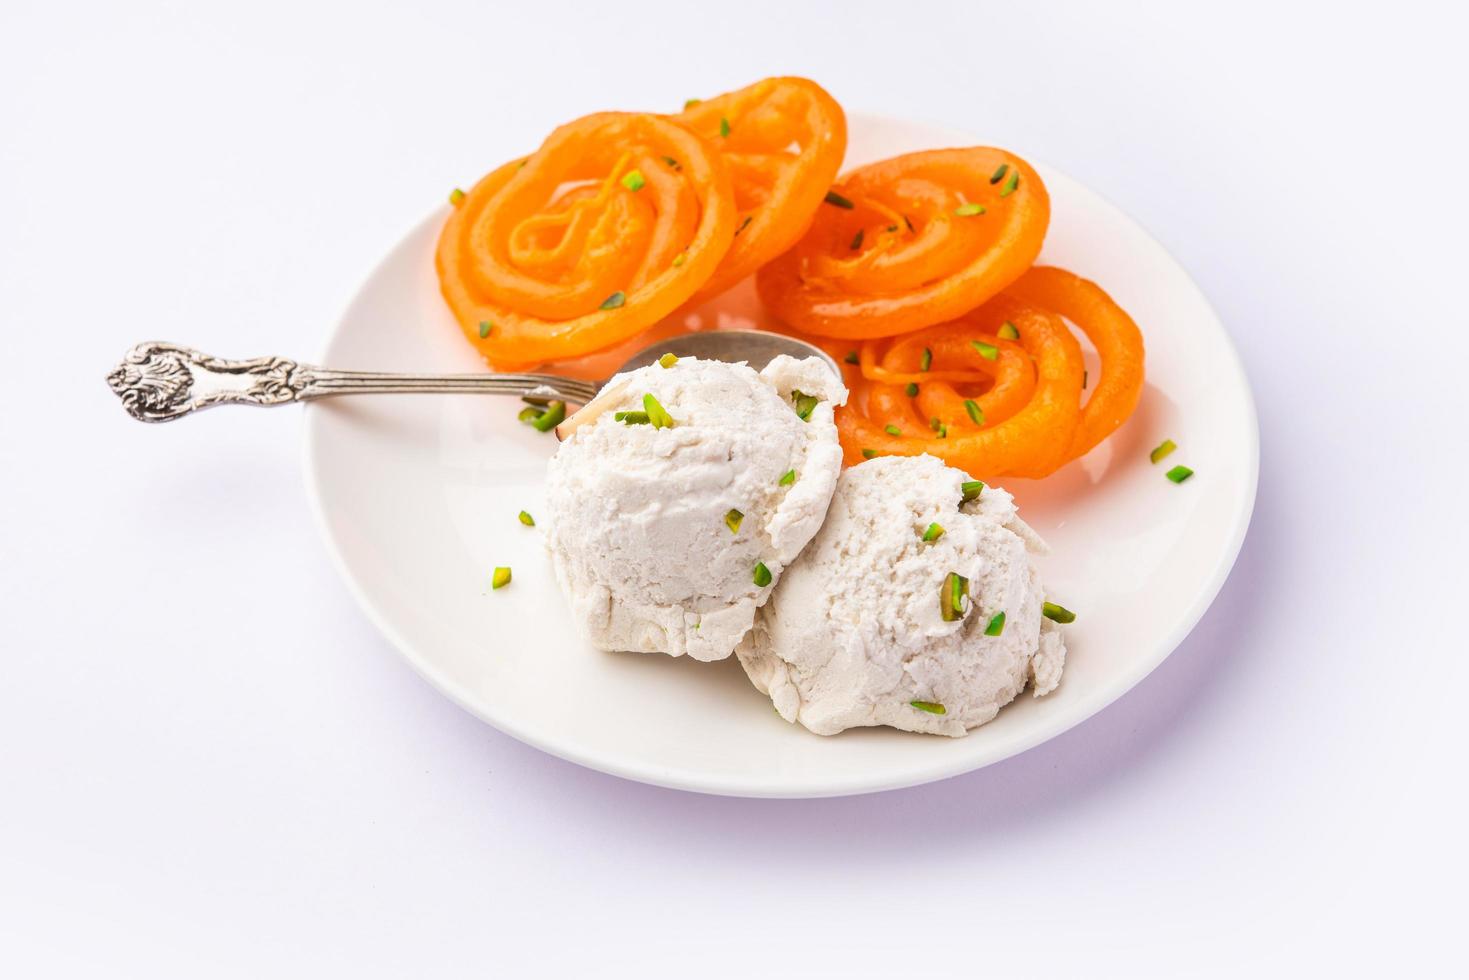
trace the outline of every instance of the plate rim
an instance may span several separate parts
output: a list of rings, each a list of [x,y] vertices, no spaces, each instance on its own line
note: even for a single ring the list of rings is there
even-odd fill
[[[1241,422],[1248,441],[1243,504],[1237,510],[1223,550],[1196,595],[1155,648],[1157,652],[1104,686],[1093,689],[1074,711],[994,745],[986,758],[935,756],[935,762],[888,778],[859,778],[837,774],[831,781],[806,789],[774,787],[732,777],[707,778],[695,771],[670,771],[665,767],[598,755],[560,744],[480,709],[407,641],[372,601],[346,559],[330,527],[316,464],[318,406],[307,401],[303,412],[302,467],[311,514],[334,568],[371,624],[424,680],[442,695],[485,724],[529,746],[586,768],[662,788],[741,798],[824,798],[876,793],[922,785],[973,772],[1025,752],[1079,726],[1135,688],[1176,651],[1213,604],[1236,563],[1252,520],[1258,495],[1260,436],[1256,401],[1238,349],[1218,313],[1192,275],[1146,226],[1087,184],[1040,160],[1027,158],[1048,181],[1057,176],[1085,190],[1122,221],[1132,224],[1147,237],[1180,275],[1202,310],[1206,310],[1228,353],[1228,370],[1247,410]],[[442,221],[442,207],[416,222],[361,278],[321,346],[322,356],[332,347],[355,303],[402,243],[432,223]],[[848,120],[903,126],[920,126],[952,136],[958,144],[977,145],[962,133],[930,122],[871,113],[848,113]]]

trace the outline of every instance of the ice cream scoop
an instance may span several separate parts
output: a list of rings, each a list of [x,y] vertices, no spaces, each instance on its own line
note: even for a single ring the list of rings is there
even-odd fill
[[[752,683],[770,696],[779,715],[824,736],[857,726],[885,725],[909,731],[959,736],[991,719],[1030,683],[1038,697],[1058,685],[1066,654],[1059,629],[1043,615],[1044,590],[1030,554],[1045,546],[1019,518],[1013,498],[1003,490],[984,486],[931,456],[877,458],[843,472],[822,530],[792,565],[737,652]]]
[[[575,620],[593,645],[602,650],[656,652],[710,661],[729,657],[787,567],[819,529],[835,487],[842,460],[832,409],[845,401],[846,389],[828,359],[777,356],[757,372],[750,365],[672,355],[612,378],[592,402],[560,428],[565,438],[547,467],[545,544]]]

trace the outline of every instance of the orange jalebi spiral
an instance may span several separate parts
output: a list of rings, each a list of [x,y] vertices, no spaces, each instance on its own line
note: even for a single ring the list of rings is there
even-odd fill
[[[579,356],[631,338],[681,306],[713,275],[733,239],[736,221],[733,193],[723,156],[686,128],[666,118],[649,114],[601,113],[559,127],[533,155],[486,175],[457,205],[441,232],[436,257],[442,291],[467,337],[497,369],[522,369],[555,359]]]
[[[820,86],[805,78],[777,77],[701,102],[694,102],[673,119],[697,133],[719,150],[729,169],[738,215],[734,242],[710,280],[701,287],[693,300],[696,304],[723,292],[796,243],[807,230],[840,168],[847,142],[845,116],[839,104]]]
[[[1043,477],[1095,447],[1130,416],[1141,394],[1144,354],[1141,334],[1129,316],[1097,284],[1055,267],[1034,267],[997,298],[960,319],[892,339],[869,340],[844,355],[838,352],[845,342],[826,340],[821,345],[849,365],[843,371],[852,396],[836,415],[846,461],[851,465],[873,455],[929,453],[980,477]],[[1064,315],[1094,344],[1102,362],[1099,377],[1082,405],[1084,375],[1079,344],[1066,328]]]
[[[1071,449],[1071,457],[1083,456],[1119,427],[1134,412],[1141,395],[1144,379],[1144,344],[1140,330],[1130,316],[1097,284],[1056,267],[1037,266],[1031,269],[1006,292],[1024,301],[1065,317],[1089,337],[1100,358],[1100,372],[1090,390]]]
[[[812,226],[796,246],[761,270],[757,279],[762,302],[788,326],[807,334],[856,339],[890,336],[948,321],[972,311],[1022,275],[1038,256],[1049,221],[1049,198],[1041,179],[1025,161],[1002,149],[978,147],[912,153],[860,167],[846,176],[832,189]]]
[[[968,346],[975,357],[985,359],[971,341],[1017,355],[1012,346],[997,335],[1005,322],[1017,327],[1024,358],[1035,358],[1033,390],[1019,409],[999,419],[1013,408],[1016,379],[1006,384],[1004,393],[990,402],[996,419],[986,413],[979,421],[951,412],[935,431],[912,406],[894,422],[892,410],[899,398],[908,399],[905,387],[887,382],[856,381],[848,405],[838,412],[838,427],[847,464],[855,464],[872,455],[934,455],[975,476],[1045,476],[1066,462],[1078,419],[1083,370],[1080,346],[1060,318],[1002,295],[960,320],[938,327],[928,339],[934,364],[960,353],[964,369],[978,366],[962,349]],[[900,434],[891,434],[885,426],[894,424]],[[995,361],[995,376],[1000,372],[998,355]],[[921,393],[926,382],[917,382]]]

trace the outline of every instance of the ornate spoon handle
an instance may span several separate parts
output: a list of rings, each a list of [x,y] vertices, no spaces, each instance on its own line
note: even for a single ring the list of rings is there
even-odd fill
[[[595,396],[601,384],[549,375],[519,374],[431,375],[329,370],[280,357],[230,361],[177,345],[156,342],[136,345],[106,379],[130,415],[145,422],[170,421],[202,408],[228,403],[268,406],[345,394],[420,393],[475,393],[540,396],[585,404]]]

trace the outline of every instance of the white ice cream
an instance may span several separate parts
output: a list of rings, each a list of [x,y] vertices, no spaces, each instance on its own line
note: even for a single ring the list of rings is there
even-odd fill
[[[845,401],[846,389],[823,361],[781,356],[758,374],[746,365],[683,358],[670,368],[654,365],[614,377],[567,438],[548,465],[546,542],[559,583],[585,633],[598,649],[665,653],[712,661],[730,656],[786,567],[818,531],[833,493],[842,461],[832,407]],[[676,421],[672,429],[616,421],[615,411],[640,411],[649,392]],[[793,390],[822,399],[803,422],[793,406]],[[758,562],[770,571],[772,582],[762,587],[754,582]],[[737,533],[732,533],[725,519],[732,509],[742,513]],[[780,481],[790,469],[797,475],[788,486]]]
[[[1066,654],[1059,629],[1041,614],[1044,592],[1029,553],[1045,546],[1018,517],[1013,498],[1003,490],[986,487],[977,500],[962,504],[961,484],[970,477],[930,456],[877,458],[843,472],[822,530],[792,566],[737,652],[755,687],[770,695],[779,715],[824,736],[857,726],[885,725],[910,731],[959,736],[990,720],[1031,682],[1038,697],[1057,687]],[[962,620],[943,620],[941,596],[950,571],[968,578],[969,597]],[[1001,635],[984,635],[994,614],[1005,612]],[[921,539],[931,522],[941,524],[945,533],[930,543]],[[943,715],[913,707],[913,701],[943,706]]]

